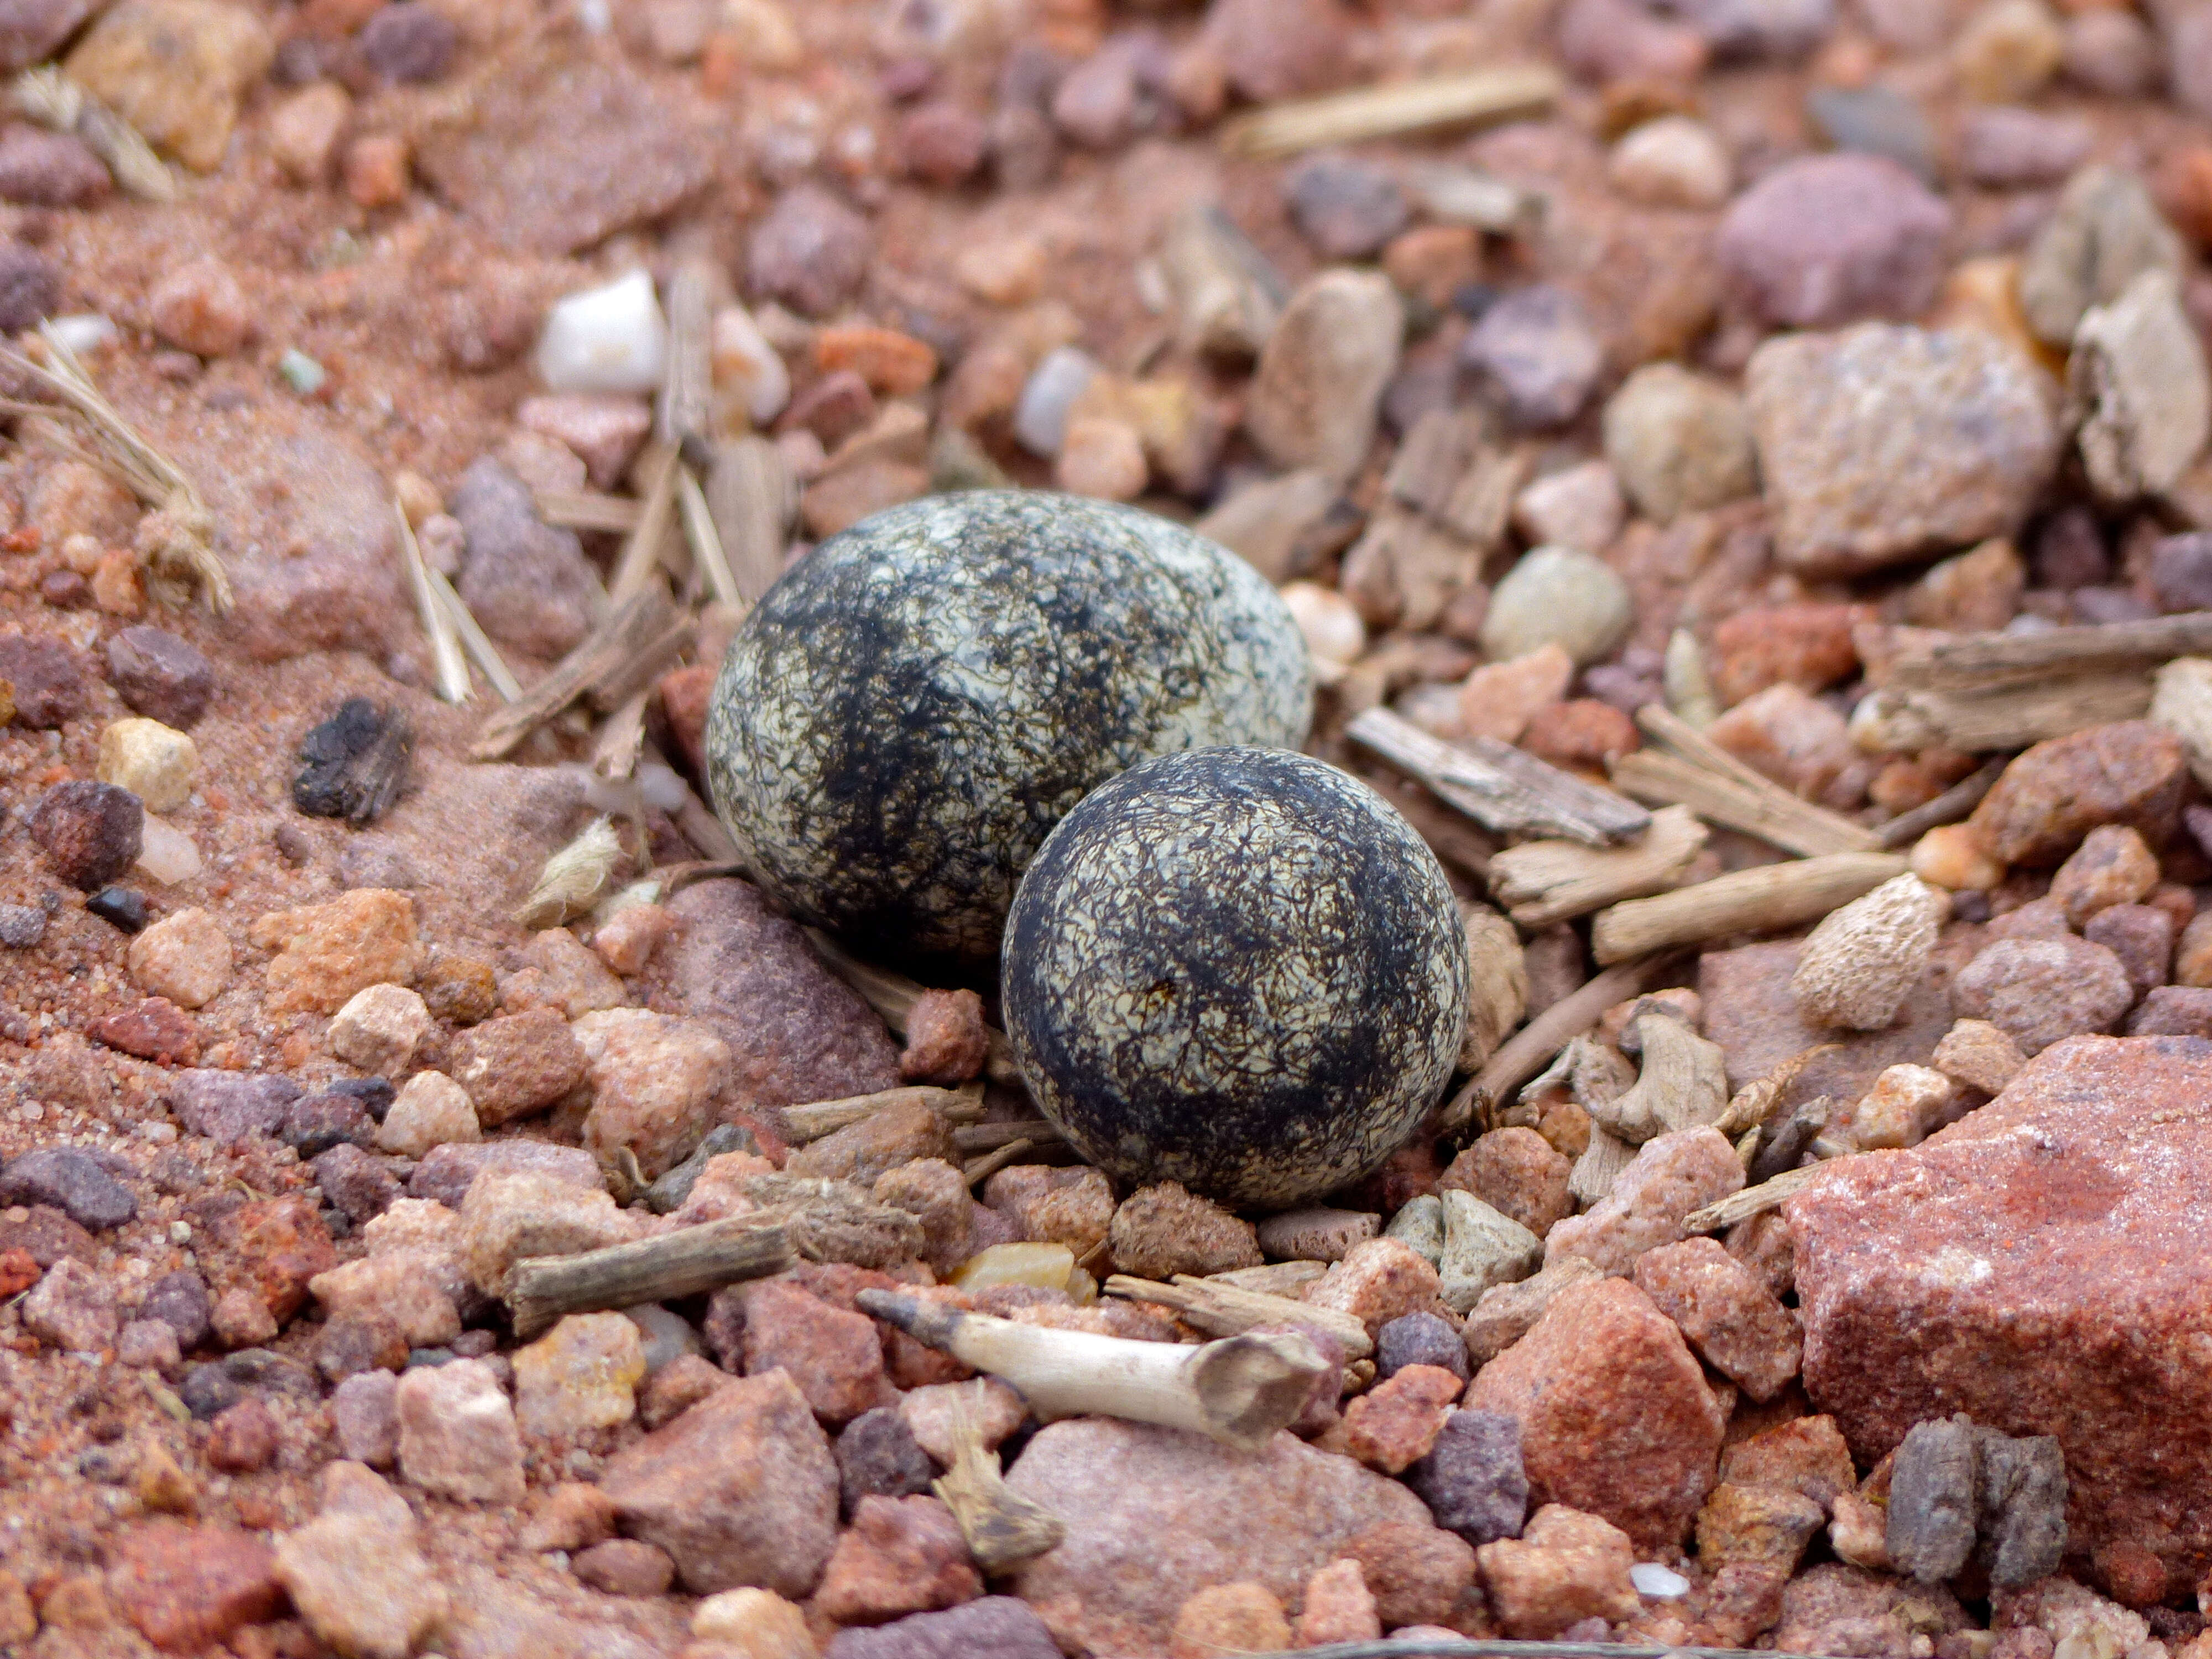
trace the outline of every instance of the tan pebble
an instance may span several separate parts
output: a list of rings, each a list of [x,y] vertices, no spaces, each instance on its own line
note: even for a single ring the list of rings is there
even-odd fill
[[[426,1070],[410,1079],[392,1103],[377,1133],[374,1143],[380,1151],[418,1159],[436,1146],[454,1142],[475,1142],[482,1138],[478,1117],[465,1091],[442,1073]]]
[[[1912,874],[1932,885],[1954,891],[1988,891],[2003,880],[2005,868],[1990,855],[1978,834],[1966,823],[1938,826],[1926,832],[1914,846],[1908,860]]]
[[[269,144],[279,165],[294,183],[318,185],[328,178],[339,139],[352,112],[352,100],[344,88],[335,82],[323,82],[309,85],[280,101],[270,112],[268,126]]]
[[[125,619],[134,619],[144,614],[145,593],[136,553],[127,549],[115,549],[104,552],[92,574],[91,588],[95,605],[103,614]]]
[[[422,998],[412,989],[386,983],[365,988],[349,1000],[332,1019],[326,1035],[331,1054],[362,1071],[395,1079],[405,1073],[433,1024]]]
[[[358,139],[347,149],[343,164],[344,184],[349,198],[358,206],[369,209],[392,205],[404,199],[410,183],[410,153],[406,140],[395,135],[375,135]]]
[[[1949,905],[1940,890],[1909,873],[1894,878],[1828,915],[1808,938],[1790,984],[1801,1016],[1811,1024],[1867,1030],[1886,1028],[1925,972]]]
[[[611,971],[632,978],[643,972],[656,949],[667,936],[672,924],[667,911],[657,904],[630,904],[617,911],[594,931],[591,947]]]
[[[234,972],[230,944],[212,914],[204,908],[193,908],[175,912],[150,926],[132,939],[126,957],[133,978],[149,994],[164,997],[186,1009],[198,1009],[226,988]]]
[[[197,746],[189,736],[149,718],[133,716],[111,722],[101,732],[97,771],[100,781],[131,791],[149,811],[159,813],[173,812],[189,802],[198,769]]]
[[[1061,452],[1055,461],[1054,477],[1059,487],[1073,494],[1116,501],[1131,501],[1142,492],[1150,474],[1140,437],[1134,428],[1117,420],[1087,416],[1069,420]]]
[[[716,1643],[744,1659],[814,1659],[818,1651],[801,1607],[766,1589],[742,1588],[712,1595],[698,1603],[691,1617],[690,1633],[699,1640]]]
[[[1898,1148],[1918,1145],[1957,1097],[1956,1085],[1942,1072],[1917,1065],[1902,1064],[1887,1067],[1877,1076],[1871,1089],[1858,1101],[1843,1133],[1863,1151]]]
[[[1169,1646],[1170,1659],[1216,1659],[1223,1654],[1275,1652],[1290,1647],[1292,1635],[1279,1602],[1266,1587],[1256,1583],[1244,1582],[1214,1586],[1198,1591],[1185,1601],[1176,1616]]]
[[[1954,1080],[1993,1095],[2001,1092],[2026,1062],[2017,1045],[2002,1029],[1984,1020],[1958,1019],[1938,1044],[1929,1061],[1933,1068]]]
[[[1489,663],[1474,670],[1461,686],[1458,702],[1459,720],[1464,732],[1509,743],[1516,742],[1538,709],[1562,701],[1576,672],[1574,660],[1559,642],[1548,641],[1533,651],[1504,662]]]

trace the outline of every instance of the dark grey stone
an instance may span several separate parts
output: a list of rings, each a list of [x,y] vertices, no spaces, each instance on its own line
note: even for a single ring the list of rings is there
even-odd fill
[[[1529,1488],[1522,1462],[1518,1421],[1499,1413],[1461,1409],[1451,1412],[1430,1453],[1407,1469],[1404,1481],[1430,1508],[1438,1525],[1476,1546],[1520,1534],[1527,1513]]]
[[[933,1462],[895,1407],[879,1407],[858,1415],[838,1434],[833,1447],[840,1474],[841,1500],[844,1515],[849,1518],[860,1498],[870,1496],[896,1498],[928,1492],[937,1471]]]
[[[180,1349],[188,1352],[207,1339],[210,1330],[212,1304],[210,1291],[204,1279],[195,1270],[181,1269],[165,1275],[152,1285],[139,1310],[139,1316],[167,1323],[177,1335]]]
[[[1416,1311],[1386,1322],[1378,1334],[1376,1353],[1376,1381],[1385,1381],[1409,1364],[1423,1364],[1445,1369],[1466,1382],[1471,1372],[1465,1340],[1455,1325],[1436,1314]]]
[[[1893,1470],[1885,1544],[1897,1571],[1924,1583],[1938,1583],[1954,1577],[1970,1560],[1975,1542],[1980,1450],[1974,1425],[1964,1415],[1916,1424],[1898,1449]]]
[[[297,1084],[276,1074],[239,1073],[202,1068],[180,1071],[170,1082],[169,1103],[189,1133],[208,1137],[228,1148],[245,1145],[254,1134],[272,1135],[283,1123],[288,1110],[301,1092]]]
[[[873,1628],[848,1628],[838,1632],[828,1648],[828,1659],[1060,1659],[1060,1650],[1042,1619],[1024,1602],[1009,1596],[988,1596],[942,1612],[921,1613]]]
[[[48,1205],[59,1209],[81,1225],[95,1232],[118,1226],[136,1218],[138,1206],[131,1194],[95,1159],[82,1151],[66,1147],[39,1149],[15,1159],[0,1172],[0,1205]]]

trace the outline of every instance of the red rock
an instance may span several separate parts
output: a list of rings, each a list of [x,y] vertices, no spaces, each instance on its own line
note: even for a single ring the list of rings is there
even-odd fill
[[[715,164],[701,125],[706,112],[694,98],[671,86],[655,84],[619,64],[566,52],[514,53],[475,102],[470,122],[436,130],[422,145],[419,163],[441,195],[508,247],[557,255],[591,246],[627,227],[662,216],[710,182]]]
[[[230,1473],[252,1473],[266,1467],[276,1453],[280,1434],[275,1418],[258,1399],[249,1397],[218,1413],[210,1423],[210,1436],[204,1452],[210,1467]]]
[[[233,1528],[155,1522],[125,1534],[107,1586],[120,1612],[149,1642],[164,1651],[196,1654],[228,1638],[243,1626],[275,1618],[284,1607],[285,1594],[275,1577],[275,1555],[265,1541]]]
[[[981,117],[951,100],[937,100],[921,104],[901,117],[898,149],[910,173],[931,184],[947,187],[963,182],[979,168],[988,150],[988,132]]]
[[[1382,1629],[1375,1597],[1366,1587],[1358,1561],[1346,1558],[1334,1562],[1312,1577],[1306,1587],[1296,1629],[1297,1645],[1308,1648],[1338,1643],[1371,1642],[1381,1638]]]
[[[143,806],[135,795],[117,787],[88,780],[69,780],[46,790],[29,816],[27,826],[32,839],[41,848],[58,877],[88,893],[122,876],[138,858],[143,844]]]
[[[839,1474],[826,1439],[788,1376],[772,1373],[726,1383],[638,1443],[610,1458],[600,1483],[628,1532],[668,1552],[688,1592],[701,1594],[753,1584],[795,1599],[813,1590],[836,1545]]]
[[[1351,20],[1337,0],[1212,0],[1206,15],[1204,37],[1218,57],[1230,86],[1247,99],[1263,103],[1323,91],[1342,82],[1349,68],[1346,50]]]
[[[866,1316],[840,1309],[783,1280],[769,1279],[744,1286],[740,1297],[744,1310],[743,1366],[748,1377],[781,1370],[790,1378],[822,1423],[835,1427],[877,1406],[896,1403],[884,1374],[881,1345],[874,1322]]]
[[[1360,1318],[1366,1326],[1370,1339],[1392,1320],[1409,1312],[1435,1308],[1442,1286],[1435,1267],[1401,1242],[1389,1238],[1370,1238],[1352,1245],[1324,1274],[1307,1287],[1304,1300]]]
[[[718,670],[712,665],[696,665],[672,670],[658,682],[662,707],[672,737],[693,776],[705,776],[704,726],[710,697]]]
[[[490,1018],[454,1036],[447,1047],[446,1073],[467,1092],[482,1123],[489,1128],[551,1107],[586,1081],[586,1056],[559,1011],[547,1007]]]
[[[1177,1611],[1165,1650],[1167,1659],[1212,1659],[1215,1655],[1257,1654],[1280,1651],[1291,1638],[1280,1599],[1261,1583],[1241,1581],[1206,1587],[1189,1596]]]
[[[1262,1256],[1252,1224],[1170,1181],[1138,1189],[1116,1208],[1109,1231],[1112,1257],[1118,1272],[1166,1282],[1177,1273],[1204,1275],[1262,1265]]]
[[[1050,1424],[1033,1437],[1006,1475],[1013,1489],[1050,1507],[1068,1527],[1061,1546],[1018,1570],[1012,1585],[1069,1650],[1108,1653],[1158,1653],[1186,1599],[1199,1589],[1226,1582],[1255,1581],[1282,1603],[1291,1602],[1313,1573],[1350,1551],[1352,1540],[1385,1522],[1433,1533],[1425,1504],[1400,1484],[1280,1433],[1257,1454],[1238,1453],[1189,1433],[1091,1417]]]
[[[897,1052],[876,1014],[859,995],[823,966],[796,925],[770,911],[757,890],[740,880],[719,879],[695,883],[668,901],[675,932],[652,966],[674,1009],[707,1022],[730,1048],[734,1093],[762,1106],[781,1106],[857,1096],[897,1085]]]
[[[967,1544],[950,1510],[934,1497],[862,1497],[826,1569],[814,1604],[823,1615],[841,1625],[878,1624],[911,1613],[939,1610],[981,1595],[982,1579],[969,1559]]]
[[[1381,1619],[1388,1626],[1437,1623],[1453,1616],[1473,1583],[1476,1569],[1475,1549],[1456,1534],[1428,1523],[1388,1522],[1367,1528],[1344,1544],[1342,1553],[1358,1561]]]
[[[1539,708],[1530,717],[1520,740],[1521,745],[1540,758],[1570,769],[1605,773],[1614,761],[1640,746],[1640,738],[1632,720],[1620,709],[1591,698],[1577,698]]]
[[[2136,829],[2152,847],[2163,846],[2178,824],[2187,774],[2182,747],[2172,733],[2145,720],[2106,724],[2034,745],[2014,760],[1968,821],[1994,857],[2006,864],[2045,867],[2059,864],[2094,828],[2121,823]]]
[[[1744,1180],[1742,1166],[1725,1137],[1709,1127],[1655,1136],[1643,1145],[1603,1200],[1582,1215],[1556,1224],[1547,1239],[1545,1262],[1548,1267],[1572,1255],[1586,1258],[1607,1273],[1627,1273],[1644,1253],[1684,1239],[1684,1222],[1691,1212],[1741,1188]]]
[[[2031,1056],[2068,1036],[2109,1031],[2134,1000],[2134,989],[2121,959],[2110,950],[2064,933],[2053,937],[2006,938],[1995,940],[1975,957],[1954,982],[1954,1006],[1960,1015],[1990,1021],[2012,1039],[2024,1055]]]
[[[1792,1316],[1753,1273],[1714,1239],[1701,1237],[1655,1249],[1638,1258],[1633,1268],[1633,1281],[1674,1321],[1707,1361],[1759,1402],[1772,1399],[1796,1376],[1800,1361],[1800,1340]]]
[[[2001,1433],[2058,1437],[2069,1474],[2069,1550],[2092,1553],[2125,1542],[2142,1544],[2165,1568],[2160,1599],[2189,1592],[2212,1566],[2212,1381],[2197,1356],[2212,1300],[2201,1266],[2203,1240],[2212,1222],[2212,1044],[2185,1037],[2070,1040],[2030,1061],[2001,1097],[1916,1148],[1856,1158],[1788,1206],[1806,1334],[1805,1382],[1814,1404],[1833,1414],[1863,1460],[1890,1452],[1914,1423],[1960,1411]],[[2131,1593],[2152,1574],[2128,1573]]]
[[[1438,1181],[1439,1188],[1465,1190],[1542,1237],[1574,1207],[1567,1188],[1573,1162],[1556,1151],[1533,1128],[1510,1127],[1485,1133],[1456,1156]]]
[[[1908,996],[1896,1024],[1883,1031],[1844,1035],[1805,1024],[1789,988],[1803,947],[1802,941],[1778,941],[1706,953],[1699,958],[1697,985],[1705,1012],[1704,1035],[1723,1047],[1730,1089],[1741,1089],[1790,1059],[1826,1042],[1838,1046],[1807,1062],[1786,1097],[1790,1103],[1826,1095],[1840,1102],[1856,1102],[1871,1087],[1875,1077],[1892,1064],[1927,1065],[1953,1021],[1950,982],[1956,957],[1939,944],[1937,960],[1929,975]]]
[[[168,1065],[195,1066],[201,1052],[198,1034],[189,1017],[174,1003],[163,997],[148,997],[131,1006],[100,1016],[87,1027],[87,1035],[101,1043],[139,1058]]]
[[[1555,1296],[1531,1332],[1476,1374],[1464,1404],[1514,1418],[1519,1425],[1532,1504],[1560,1503],[1601,1516],[1627,1532],[1641,1549],[1662,1552],[1675,1548],[1713,1484],[1725,1415],[1679,1330],[1642,1291],[1620,1279],[1572,1285]]]
[[[28,1251],[21,1248],[10,1248],[0,1252],[0,1298],[11,1298],[37,1284],[43,1270]]]
[[[1808,691],[1819,691],[1850,676],[1859,665],[1852,635],[1854,626],[1864,614],[1861,607],[1848,605],[1800,603],[1737,611],[1719,623],[1713,635],[1712,686],[1724,705],[1734,705],[1774,684],[1788,683]]]
[[[637,1597],[657,1596],[666,1592],[674,1577],[673,1565],[665,1552],[635,1539],[608,1539],[583,1549],[571,1562],[571,1571],[580,1582],[605,1594]]]
[[[1478,1549],[1477,1556],[1492,1605],[1509,1635],[1518,1639],[1553,1639],[1574,1624],[1591,1618],[1617,1621],[1632,1616],[1640,1606],[1628,1572],[1635,1559],[1634,1545],[1627,1534],[1599,1516],[1556,1504],[1542,1507],[1530,1520],[1521,1539],[1498,1540]]]
[[[295,1195],[249,1203],[223,1216],[209,1230],[220,1251],[203,1250],[201,1266],[222,1288],[248,1288],[259,1297],[280,1327],[299,1311],[307,1298],[308,1280],[338,1265],[334,1242],[311,1199]]]
[[[902,1080],[952,1087],[967,1082],[981,1073],[990,1050],[981,1000],[975,991],[963,988],[954,990],[925,990],[908,1014],[905,1048],[899,1060]]]
[[[1405,1366],[1387,1380],[1354,1399],[1344,1408],[1344,1449],[1358,1460],[1389,1474],[1397,1475],[1431,1450],[1463,1387],[1461,1378],[1449,1370],[1419,1364]]]
[[[1914,1651],[1916,1642],[1957,1630],[1967,1622],[1952,1594],[1941,1585],[1929,1585],[1835,1562],[1816,1565],[1790,1582],[1783,1595],[1781,1616],[1773,1638],[1776,1650],[1793,1653],[1851,1653],[1902,1656]]]
[[[1794,1491],[1827,1508],[1839,1493],[1855,1490],[1857,1480],[1846,1442],[1832,1417],[1823,1415],[1795,1419],[1731,1443],[1723,1453],[1721,1472],[1723,1481],[1746,1486],[1767,1486]]]

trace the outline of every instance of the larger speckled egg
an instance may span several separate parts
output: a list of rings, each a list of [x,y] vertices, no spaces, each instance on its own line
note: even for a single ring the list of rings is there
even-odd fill
[[[1301,743],[1312,710],[1310,661],[1297,623],[1265,579],[1235,555],[1173,523],[1127,507],[1040,492],[983,491],[932,498],[884,511],[823,542],[778,580],[739,629],[720,670],[705,729],[708,781],[717,809],[767,886],[796,915],[886,955],[988,961],[995,953],[1017,881],[1054,826],[1092,788],[1145,758],[1210,744]]]
[[[1173,1180],[1231,1205],[1279,1208],[1313,1199],[1370,1173],[1415,1133],[1451,1076],[1465,1024],[1470,974],[1465,934],[1443,868],[1407,822],[1371,787],[1335,768],[1294,752],[1227,746],[1149,760],[1093,791],[1054,830],[1024,878],[1009,916],[1002,969],[1003,1013],[1013,1054],[1037,1105],[1086,1158],[1132,1186]]]

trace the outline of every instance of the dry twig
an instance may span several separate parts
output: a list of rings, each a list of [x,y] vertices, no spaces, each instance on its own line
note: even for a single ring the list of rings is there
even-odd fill
[[[1065,1523],[1041,1504],[1013,1491],[1004,1480],[999,1453],[984,1447],[965,1395],[955,1395],[950,1406],[955,1455],[945,1475],[933,1481],[933,1491],[952,1512],[975,1561],[988,1575],[1001,1574],[1057,1547],[1066,1535]]]
[[[1691,1234],[1718,1232],[1758,1214],[1777,1207],[1798,1193],[1804,1191],[1844,1160],[1835,1159],[1787,1170],[1755,1186],[1747,1188],[1693,1212],[1685,1218],[1684,1226]]]
[[[450,619],[470,657],[503,702],[512,703],[521,695],[521,687],[476,618],[442,573],[426,567],[427,580]]]
[[[1599,914],[1592,927],[1592,952],[1601,963],[1622,963],[1662,949],[1704,944],[1735,934],[1778,932],[1818,918],[1907,870],[1905,857],[1892,853],[1852,852],[1757,866],[1656,896],[1625,902]]]
[[[64,447],[112,476],[151,510],[139,526],[133,542],[148,590],[161,603],[181,606],[198,596],[217,615],[228,614],[234,602],[229,580],[214,546],[215,520],[201,494],[177,465],[138,434],[105,397],[51,321],[39,331],[51,362],[36,364],[9,348],[0,347],[0,361],[25,374],[58,398],[91,441],[88,451],[63,437]],[[51,419],[61,411],[43,404],[9,404],[15,412]]]
[[[1229,123],[1221,134],[1224,149],[1249,159],[1269,159],[1317,148],[1453,128],[1536,113],[1547,107],[1564,88],[1559,75],[1548,68],[1533,65],[1501,67],[1420,79],[1279,104]]]
[[[1492,854],[1488,872],[1492,892],[1522,928],[1536,929],[1589,913],[1624,899],[1645,896],[1673,887],[1687,872],[1709,840],[1707,830],[1688,807],[1671,805],[1653,814],[1651,827],[1641,839],[1618,847],[1595,848],[1565,839],[1527,842]]]
[[[1901,658],[1891,668],[1888,685],[1907,690],[1989,691],[2002,686],[2028,684],[2069,676],[2125,668],[2144,669],[2173,658],[2212,651],[2212,611],[2200,611],[2133,622],[2054,629],[2031,634],[1980,633],[1948,639]]]
[[[515,1263],[507,1297],[517,1339],[528,1340],[566,1314],[623,1308],[692,1295],[741,1279],[772,1275],[794,1265],[793,1245],[784,1229],[750,1214],[684,1228],[659,1236],[571,1255],[530,1258]]]
[[[1443,1108],[1437,1119],[1440,1134],[1454,1137],[1478,1121],[1485,1125],[1506,1095],[1536,1075],[1570,1041],[1589,1030],[1608,1008],[1646,988],[1650,980],[1674,961],[1669,954],[1611,967],[1543,1012],[1509,1038]]]
[[[653,681],[690,643],[696,624],[678,613],[657,579],[619,605],[576,648],[525,693],[487,720],[470,752],[474,759],[498,759],[510,751],[537,726],[584,697],[603,710],[616,708]]]
[[[906,1085],[862,1095],[782,1108],[781,1115],[787,1140],[793,1146],[807,1144],[894,1107],[913,1104],[926,1105],[952,1123],[969,1123],[979,1118],[982,1110],[981,1085],[971,1085],[957,1090],[926,1085]]]
[[[1018,1390],[1042,1417],[1099,1414],[1197,1431],[1238,1449],[1257,1450],[1299,1414],[1316,1382],[1329,1372],[1328,1364],[1310,1340],[1300,1333],[1248,1334],[1193,1347],[1027,1325],[923,1301],[909,1294],[869,1288],[854,1297],[858,1309],[975,1368],[999,1376]]]
[[[101,159],[119,188],[138,200],[172,202],[177,194],[174,179],[137,129],[93,96],[57,66],[50,64],[22,71],[10,85],[9,103],[16,113],[55,132],[76,137]]]
[[[2008,763],[2003,758],[1986,763],[1973,774],[1921,805],[1907,811],[1881,826],[1876,833],[1882,848],[1893,849],[1908,847],[1929,830],[1960,821],[1969,816],[1991,788]]]
[[[781,574],[788,531],[796,506],[797,489],[781,451],[764,438],[747,437],[716,445],[703,495],[726,556],[726,563],[738,597],[747,605],[757,602]]]
[[[1364,1323],[1353,1316],[1288,1297],[1230,1284],[1219,1279],[1176,1274],[1171,1283],[1163,1284],[1124,1274],[1109,1275],[1102,1288],[1106,1294],[1172,1308],[1194,1328],[1217,1336],[1231,1335],[1267,1325],[1298,1322],[1323,1332],[1339,1343],[1349,1358],[1363,1358],[1374,1351]]]
[[[430,579],[431,574],[404,511],[395,499],[393,507],[403,557],[424,630],[431,647],[439,695],[447,702],[457,704],[470,701],[472,690],[457,626]]]
[[[628,535],[635,531],[643,513],[642,503],[632,498],[584,489],[538,492],[533,498],[540,520],[550,526]]]
[[[1805,801],[1728,753],[1682,718],[1655,702],[1638,711],[1638,725],[1663,750],[1643,749],[1622,757],[1612,770],[1614,782],[1626,792],[1644,800],[1685,805],[1711,822],[1749,834],[1789,851],[1808,856],[1874,848],[1879,842],[1871,830]]]
[[[1448,744],[1385,708],[1368,708],[1348,725],[1346,735],[1412,775],[1441,799],[1495,833],[1564,836],[1592,846],[1613,845],[1644,833],[1651,823],[1651,814],[1611,791],[1593,787],[1512,745],[1475,736]]]

